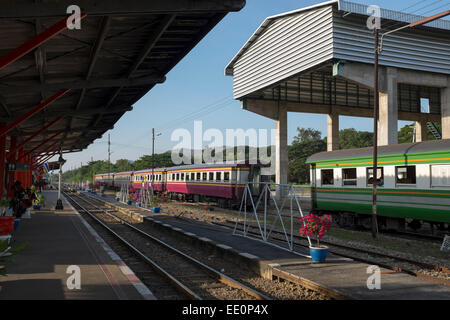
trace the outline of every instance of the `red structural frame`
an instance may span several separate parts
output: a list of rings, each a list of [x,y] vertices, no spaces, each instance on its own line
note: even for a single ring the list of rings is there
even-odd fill
[[[56,123],[63,119],[63,116],[60,116],[54,120],[43,127],[33,134],[28,138],[18,145],[15,150],[11,150],[11,152],[16,151],[18,148],[23,147],[30,141],[37,136],[52,126]]]
[[[0,59],[0,70],[17,60],[29,52],[38,47],[52,38],[63,31],[67,28],[67,23],[70,16],[66,17],[50,27],[29,40],[15,49],[4,55]],[[83,14],[79,15],[81,19],[87,16],[84,12]]]

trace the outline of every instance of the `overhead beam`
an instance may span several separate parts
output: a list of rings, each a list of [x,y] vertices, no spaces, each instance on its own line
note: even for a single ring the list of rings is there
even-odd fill
[[[74,117],[79,116],[89,116],[99,114],[111,114],[125,112],[130,111],[134,108],[131,106],[117,106],[113,108],[108,108],[104,107],[92,109],[88,108],[79,110],[75,110],[71,109],[70,110],[62,109],[58,109],[52,108],[51,112],[47,112],[45,116],[47,118],[57,117],[61,115]],[[6,122],[13,121],[13,118],[5,117],[0,117],[0,122]],[[33,120],[35,119],[39,121],[43,119],[43,117],[34,116]],[[3,129],[3,127],[0,131],[0,136]]]
[[[40,144],[32,149],[21,155],[21,157],[17,160],[19,160],[26,156],[30,154],[32,154],[37,150],[41,148],[42,146],[46,144],[50,141],[57,137],[57,136],[61,134],[60,133],[56,134],[47,139],[46,139]],[[44,151],[46,152],[49,150],[59,142],[57,141],[52,144],[53,145],[48,146],[46,150]],[[40,153],[42,153],[41,151]]]
[[[83,132],[87,131],[86,126],[79,126],[81,127],[76,127],[68,129],[63,129],[57,130],[59,129],[51,130],[47,130],[46,133],[50,135],[53,134],[61,132],[66,133],[74,133]],[[93,131],[106,131],[110,130],[114,128],[114,126],[100,126],[102,127],[96,126],[98,127],[93,127],[88,130]],[[24,131],[21,132],[17,134],[11,134],[11,136],[28,136],[32,134],[32,133]]]
[[[66,15],[67,8],[71,5],[78,5],[81,9],[81,11],[91,16],[96,16],[117,15],[124,16],[128,15],[186,13],[219,12],[231,12],[240,10],[245,6],[246,0],[169,0],[159,1],[137,0],[110,0],[106,1],[102,0],[62,0],[57,1],[26,3],[18,3],[13,0],[1,5],[0,18],[37,18],[60,17]]]
[[[59,116],[54,120],[49,123],[34,133],[17,146],[16,147],[15,149],[12,149],[8,152],[14,152],[20,148],[23,147],[33,139],[40,134],[45,131],[63,118],[63,116]],[[49,133],[48,130],[47,133]]]
[[[6,54],[0,57],[0,70],[17,60],[29,52],[38,47],[66,29],[68,24],[68,19],[71,17],[65,17],[58,22],[42,32],[27,41],[18,47],[12,50]],[[0,12],[4,13],[3,12],[5,6],[8,7],[8,4],[2,4]],[[80,17],[82,20],[86,15],[84,12]],[[14,3],[11,3],[12,7],[16,5],[15,1]]]
[[[5,134],[11,130],[24,121],[28,119],[62,96],[70,90],[71,89],[62,89],[52,96],[34,108],[23,115],[22,116],[11,123],[5,126],[0,129],[0,136],[4,135]]]
[[[319,114],[328,114],[332,113],[338,115],[344,116],[361,117],[373,118],[373,108],[364,108],[334,105],[320,104],[302,103],[286,101],[281,101],[257,99],[245,99],[243,102],[243,109],[250,111],[275,120],[277,119],[277,111],[279,106],[286,106],[288,112],[308,113]],[[398,111],[398,120],[411,121],[421,121],[440,122],[441,116],[437,114],[421,113],[405,112]]]
[[[130,78],[134,72],[135,72],[150,53],[153,48],[158,41],[176,17],[175,15],[169,15],[161,20],[151,33],[147,41],[141,50],[138,56],[135,61],[127,71],[125,75],[126,78]],[[112,104],[119,94],[123,87],[120,87],[116,89],[106,105],[107,108]],[[98,114],[92,123],[92,127],[96,126],[102,120],[102,115]]]
[[[55,91],[63,88],[76,89],[107,88],[114,87],[123,87],[144,86],[152,84],[161,83],[165,82],[166,78],[165,76],[153,75],[136,78],[124,78],[114,79],[104,78],[87,80],[67,81],[55,83],[33,84],[27,85],[23,84],[19,85],[15,85],[11,84],[7,85],[4,84],[0,85],[0,94],[10,94],[15,93],[19,94],[24,92],[37,91]]]

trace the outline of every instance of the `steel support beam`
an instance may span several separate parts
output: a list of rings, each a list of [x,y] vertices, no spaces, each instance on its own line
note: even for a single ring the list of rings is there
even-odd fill
[[[28,119],[37,113],[56,100],[62,96],[70,90],[71,89],[62,89],[52,96],[19,118],[11,123],[0,129],[0,136],[4,135],[11,130],[21,123]]]
[[[67,28],[68,21],[69,17],[64,18],[52,26],[29,40],[15,49],[4,55],[0,59],[0,70],[17,60],[29,52],[38,47],[52,38]],[[9,6],[6,4],[2,4],[0,12],[4,14],[6,8],[4,8]],[[11,8],[16,6],[18,3],[11,3]],[[83,13],[80,18],[84,18],[87,14]],[[61,12],[65,14],[65,10]],[[0,15],[2,17],[4,15]]]
[[[27,92],[34,91],[38,92],[41,91],[54,91],[66,88],[71,89],[84,89],[99,88],[122,87],[145,86],[165,82],[166,78],[165,76],[155,75],[144,76],[146,77],[132,78],[124,78],[114,79],[104,78],[87,80],[67,81],[55,83],[35,84],[26,85],[22,84],[16,86],[12,84],[5,85],[4,82],[0,87],[0,94],[13,94],[15,93],[20,94],[27,90]]]
[[[19,160],[23,157],[27,155],[32,154],[32,153],[40,148],[47,143],[52,140],[56,137],[62,133],[62,132],[54,135],[44,141],[40,144],[29,151],[22,156]],[[57,141],[47,148],[46,151],[48,150],[55,145],[55,144],[59,142]]]
[[[23,147],[34,138],[40,134],[45,131],[63,118],[63,116],[59,116],[54,120],[43,127],[26,139],[16,147],[16,150],[19,148]],[[12,152],[15,151],[15,150],[11,150]]]
[[[150,14],[159,14],[180,13],[187,14],[192,13],[215,12],[232,12],[241,10],[245,6],[246,0],[171,0],[159,1],[129,0],[125,1],[121,0],[61,0],[59,1],[24,3],[8,2],[2,5],[2,9],[0,12],[0,18],[36,18],[59,17],[66,15],[66,11],[69,6],[74,4],[79,6],[81,11],[91,16],[121,15],[119,16]]]

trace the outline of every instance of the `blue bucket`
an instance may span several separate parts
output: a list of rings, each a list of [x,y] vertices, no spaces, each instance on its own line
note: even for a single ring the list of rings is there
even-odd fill
[[[314,247],[310,247],[310,254],[312,258],[313,261],[321,263],[325,262],[328,250],[328,248],[326,247],[320,248]]]
[[[36,210],[40,210],[41,206],[42,205],[33,205],[33,209]]]
[[[132,205],[132,201],[128,201],[127,203],[128,205]]]
[[[154,207],[153,209],[152,207],[152,212],[155,213],[160,213],[160,207]]]
[[[116,202],[120,201],[120,198],[115,198],[115,201],[118,201]]]
[[[20,223],[20,219],[15,219],[14,222],[14,229],[15,231],[18,227]]]

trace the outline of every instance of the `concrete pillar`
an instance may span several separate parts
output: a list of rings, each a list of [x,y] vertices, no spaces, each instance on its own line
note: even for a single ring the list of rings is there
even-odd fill
[[[334,113],[332,113],[327,115],[327,151],[331,151],[338,150],[339,148],[339,115]]]
[[[276,121],[276,184],[288,184],[288,153],[287,130],[287,107],[284,105],[280,105],[278,112],[278,118]]]
[[[398,107],[397,100],[398,96],[397,83],[397,68],[386,67],[385,83],[380,83],[379,102],[378,140],[378,145],[389,145],[398,143]]]
[[[421,120],[421,121],[417,121],[415,122],[416,140],[414,141],[419,142],[426,141],[428,136],[427,120]]]
[[[442,133],[442,139],[450,139],[450,77],[447,77],[447,87],[443,88],[441,88],[441,113],[442,121],[441,119]]]

